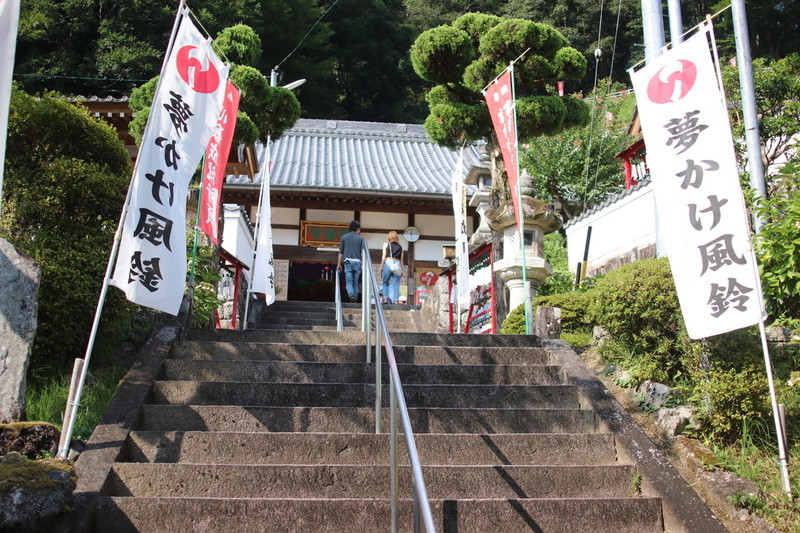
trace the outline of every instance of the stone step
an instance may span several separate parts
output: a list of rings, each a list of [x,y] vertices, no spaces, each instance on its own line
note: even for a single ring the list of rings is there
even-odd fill
[[[364,343],[364,334],[360,332],[284,331],[276,330],[235,330],[189,329],[186,335],[186,341],[240,342],[304,344],[353,344],[358,345]],[[391,335],[392,345],[397,346],[440,346],[444,347],[461,346],[479,346],[485,348],[512,347],[540,347],[540,341],[536,336],[520,335],[487,335],[398,332]]]
[[[389,466],[313,465],[245,465],[134,463],[115,463],[104,488],[107,495],[145,497],[295,498],[390,498]],[[635,496],[632,486],[636,469],[630,465],[578,466],[530,466],[504,465],[500,466],[424,466],[424,477],[429,497],[437,499],[474,498],[595,498]],[[400,494],[411,494],[410,468],[400,465],[398,475],[398,490]]]
[[[267,432],[375,432],[374,408],[308,407],[263,407],[188,405],[144,405],[137,429],[154,431]],[[597,432],[598,422],[594,411],[577,409],[465,409],[443,408],[409,408],[409,417],[415,434],[432,433],[570,433]],[[382,428],[389,428],[389,412],[385,407],[381,412]]]
[[[153,388],[151,403],[257,406],[346,407],[360,407],[374,404],[374,384],[334,383],[292,383],[210,382],[176,381],[156,381]],[[412,385],[404,385],[405,400],[409,407],[532,408],[560,408],[575,409],[579,407],[578,388],[571,385],[539,385],[533,386],[511,385]],[[383,387],[385,405],[388,405],[389,387]]]
[[[262,312],[264,315],[277,314],[288,312],[317,311],[324,311],[335,312],[336,305],[334,301],[317,302],[311,301],[283,301],[279,300],[268,306],[264,306]],[[419,310],[419,306],[395,304],[382,304],[383,311],[402,312],[411,312]],[[359,312],[362,308],[362,303],[358,303],[342,302],[342,308],[344,311]]]
[[[199,341],[188,341],[174,346],[170,354],[172,359],[225,360],[271,360],[337,362],[365,362],[366,356],[363,334],[359,334],[361,345],[289,343],[271,344],[252,342],[240,342],[234,343]],[[393,346],[393,352],[398,364],[454,364],[459,365],[492,364],[546,365],[552,361],[546,349],[533,347],[519,348],[510,347],[492,348],[461,346]]]
[[[269,361],[251,361],[187,360],[173,359],[165,361],[163,375],[164,380],[205,381],[238,381],[300,383],[375,383],[375,365],[366,363]],[[473,384],[552,385],[564,383],[564,377],[560,367],[552,365],[419,365],[399,364],[398,368],[402,385],[421,384]],[[388,383],[388,364],[382,365],[383,383]]]
[[[139,463],[208,463],[212,458],[215,464],[331,464],[386,465],[390,456],[390,438],[389,434],[341,433],[280,433],[135,431],[130,434],[120,461]],[[614,439],[611,434],[586,433],[582,434],[415,434],[415,440],[424,469],[431,465],[594,465],[613,464],[617,461]],[[398,462],[408,464],[405,442],[401,435],[398,445]]]
[[[202,531],[207,533],[256,532],[288,532],[311,531],[322,533],[338,533],[351,530],[367,532],[388,531],[391,518],[390,501],[375,499],[239,499],[229,500],[210,498],[138,498],[115,497],[101,499],[98,506],[95,533],[117,533],[183,531]],[[507,499],[477,499],[431,500],[431,507],[437,531],[467,533],[501,532],[508,533],[535,531],[569,533],[663,533],[660,499],[654,498],[524,499],[516,497]],[[412,513],[410,500],[399,500],[398,521],[401,531],[411,531]]]

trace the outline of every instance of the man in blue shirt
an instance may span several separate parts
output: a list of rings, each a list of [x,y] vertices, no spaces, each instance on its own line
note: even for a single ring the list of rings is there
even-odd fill
[[[359,289],[359,280],[361,272],[361,264],[362,250],[365,245],[365,240],[360,236],[361,230],[360,223],[354,220],[350,223],[349,228],[350,232],[341,237],[338,258],[338,270],[345,273],[346,288],[350,302],[356,302]]]

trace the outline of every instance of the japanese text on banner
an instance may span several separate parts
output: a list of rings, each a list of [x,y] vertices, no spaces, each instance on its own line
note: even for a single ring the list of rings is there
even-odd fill
[[[204,38],[189,19],[187,10],[182,15],[179,29],[157,90],[132,181],[129,202],[123,225],[120,247],[111,284],[123,290],[130,301],[175,315],[179,310],[183,295],[186,272],[185,223],[186,207],[185,202],[189,184],[219,116],[228,70],[211,49],[210,40]]]
[[[518,228],[522,229],[522,215],[518,185],[516,114],[512,83],[513,70],[509,68],[501,75],[484,91],[484,95],[504,161],[508,178],[508,184],[513,203]]]
[[[740,185],[729,121],[711,57],[707,30],[700,32],[631,75],[635,91],[660,218],[660,227],[665,239],[672,272],[689,336],[696,339],[715,335],[757,323],[763,314],[760,282],[751,245],[746,211]]]
[[[222,109],[212,135],[205,152],[205,161],[203,170],[202,191],[199,224],[200,229],[210,237],[214,244],[219,244],[220,240],[219,231],[219,217],[223,180],[235,129],[240,95],[239,91],[229,80],[226,85]]]

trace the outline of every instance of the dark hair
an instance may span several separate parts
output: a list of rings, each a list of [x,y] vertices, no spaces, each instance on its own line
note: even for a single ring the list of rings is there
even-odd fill
[[[350,222],[349,227],[349,231],[354,232],[355,232],[360,229],[361,226],[359,221],[354,220]]]

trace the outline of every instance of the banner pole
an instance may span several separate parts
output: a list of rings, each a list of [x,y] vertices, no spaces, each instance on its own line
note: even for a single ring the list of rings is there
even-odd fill
[[[58,449],[57,457],[63,459],[68,455],[73,430],[91,356],[99,327],[100,320],[113,270],[117,257],[121,240],[123,227],[131,198],[131,191],[139,162],[138,157],[130,180],[126,197],[115,234],[104,277],[83,362],[80,367],[76,365],[73,370],[73,379],[69,396],[72,405],[66,405],[62,430],[62,435]],[[178,29],[183,16],[184,0],[181,0],[171,34],[167,52],[165,56],[160,74],[163,78]],[[152,105],[146,129],[150,127],[153,111]],[[79,379],[75,380],[76,372],[80,374]]]
[[[514,67],[514,61],[512,61],[509,67],[511,76],[512,101],[514,106],[514,126],[515,144],[514,149],[516,153],[515,161],[517,178],[516,191],[520,213],[516,213],[516,217],[518,222],[518,237],[520,241],[520,248],[522,257],[523,301],[525,315],[525,327],[527,335],[533,335],[531,291],[530,288],[530,283],[527,277],[526,251],[524,235],[524,212],[522,206],[521,181],[518,146],[519,146],[517,123],[516,101]]]
[[[188,294],[189,316],[191,317],[194,301],[194,294],[196,267],[198,247],[200,215],[201,204],[203,196],[202,177],[205,173],[204,171],[206,163],[206,160],[204,156],[201,174],[201,180],[198,195],[195,223],[194,227],[192,253],[189,271],[188,290]]]
[[[788,462],[785,444],[786,441],[783,424],[781,423],[780,414],[775,389],[772,371],[772,365],[767,340],[763,317],[759,322],[759,327],[769,387],[770,397],[775,425],[778,444],[778,462],[780,469],[782,485],[782,491],[786,494],[791,497],[792,491],[788,468]]]

